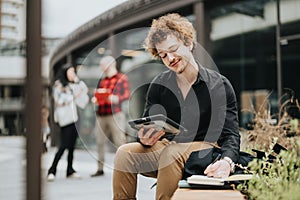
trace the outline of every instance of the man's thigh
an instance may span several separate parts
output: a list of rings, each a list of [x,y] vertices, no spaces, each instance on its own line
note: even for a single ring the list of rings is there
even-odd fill
[[[174,162],[179,163],[182,168],[192,152],[205,149],[210,149],[214,147],[209,143],[203,142],[198,141],[200,142],[180,143],[172,143],[165,148],[161,153],[159,159],[159,167],[160,169],[168,166],[174,163]]]

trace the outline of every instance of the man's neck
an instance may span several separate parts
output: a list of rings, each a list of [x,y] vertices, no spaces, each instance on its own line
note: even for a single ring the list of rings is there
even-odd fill
[[[110,78],[111,77],[112,77],[118,73],[118,71],[116,70],[110,70],[106,72],[106,76]]]
[[[198,76],[199,70],[198,66],[196,62],[191,62],[189,66],[188,65],[182,74],[177,74],[177,76],[179,80],[180,81],[185,82],[187,84],[191,85],[196,81]]]

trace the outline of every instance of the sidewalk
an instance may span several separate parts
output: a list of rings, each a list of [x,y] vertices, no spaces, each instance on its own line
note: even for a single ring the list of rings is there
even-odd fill
[[[66,179],[65,176],[67,150],[64,154],[58,165],[56,179],[54,182],[47,182],[46,179],[47,170],[51,163],[56,151],[55,146],[46,153],[42,155],[42,182],[43,184],[42,199],[47,200],[98,200],[108,200],[112,199],[112,189],[111,184],[114,153],[106,153],[105,175],[100,177],[91,178],[90,175],[96,171],[97,167],[96,157],[97,155],[94,150],[76,149],[74,155],[74,167],[82,177],[81,179]],[[24,200],[25,196],[25,189],[26,183],[25,178],[26,162],[25,157],[26,153],[25,144],[25,138],[21,136],[17,137],[11,136],[0,136],[0,199],[13,200]],[[155,179],[147,178],[139,175],[138,190],[137,198],[144,200],[153,200],[155,196],[155,189],[149,189],[155,183]]]

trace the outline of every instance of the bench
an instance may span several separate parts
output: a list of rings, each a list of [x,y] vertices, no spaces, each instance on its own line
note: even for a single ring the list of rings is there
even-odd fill
[[[197,200],[201,199],[210,200],[220,199],[225,200],[244,200],[244,196],[238,191],[234,190],[224,190],[204,189],[194,189],[184,188],[181,188],[177,189],[173,196],[172,200],[184,200],[182,199],[189,200]]]

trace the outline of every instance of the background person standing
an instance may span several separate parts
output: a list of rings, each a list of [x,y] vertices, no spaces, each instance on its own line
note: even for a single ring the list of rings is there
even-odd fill
[[[95,97],[91,100],[97,105],[97,125],[98,129],[96,132],[96,138],[98,150],[98,167],[97,171],[90,176],[93,177],[100,176],[104,174],[103,168],[105,153],[105,144],[108,138],[112,139],[113,143],[117,148],[126,142],[126,137],[125,133],[126,125],[126,115],[122,110],[121,106],[124,101],[129,99],[130,93],[128,78],[126,75],[119,72],[116,67],[116,60],[111,56],[105,56],[100,60],[99,65],[105,77],[99,81],[97,88]]]
[[[47,141],[50,136],[50,128],[48,119],[49,117],[49,111],[48,107],[44,104],[41,109],[41,118],[42,134],[41,133],[42,141],[42,152],[44,153],[48,151],[47,146]]]
[[[56,171],[57,166],[60,159],[66,149],[68,149],[67,166],[66,176],[69,178],[79,178],[80,176],[76,172],[73,167],[73,155],[75,147],[76,140],[78,135],[77,130],[75,124],[78,121],[77,106],[84,108],[87,104],[89,100],[87,93],[88,93],[88,89],[86,85],[83,81],[80,81],[76,73],[75,67],[70,64],[65,64],[62,69],[59,78],[55,82],[53,88],[53,94],[55,106],[54,117],[55,122],[57,122],[61,129],[60,138],[61,136],[61,142],[57,152],[56,153],[54,159],[50,168],[48,171],[48,181],[52,181],[55,179]]]

